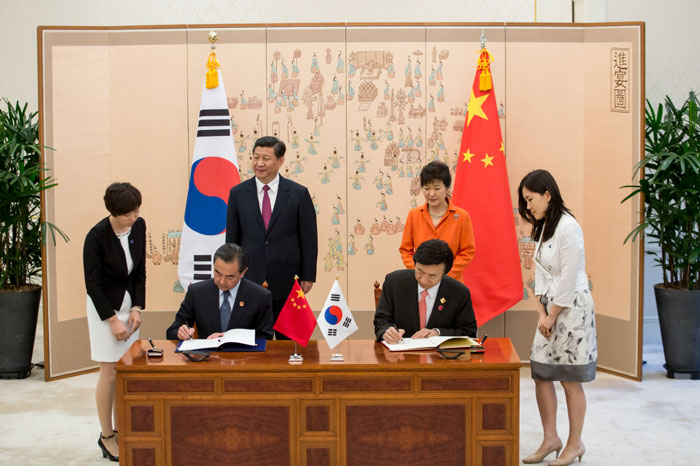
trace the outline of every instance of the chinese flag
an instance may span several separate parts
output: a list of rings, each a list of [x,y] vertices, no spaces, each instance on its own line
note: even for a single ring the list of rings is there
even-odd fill
[[[310,338],[317,323],[314,315],[296,278],[292,289],[283,307],[273,328],[303,346],[306,346]]]
[[[496,98],[491,79],[489,52],[482,48],[468,104],[466,119],[458,158],[453,195],[453,202],[469,212],[473,226],[476,250],[474,258],[463,273],[464,282],[470,289],[478,326],[509,309],[524,297],[520,262],[503,141],[497,110]]]

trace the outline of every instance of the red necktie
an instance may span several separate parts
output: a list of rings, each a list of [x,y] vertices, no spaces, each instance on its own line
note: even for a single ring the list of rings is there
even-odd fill
[[[264,193],[263,197],[262,206],[262,216],[266,230],[268,228],[271,217],[271,204],[268,192],[270,188],[268,185],[264,185],[263,188]]]
[[[426,299],[428,294],[428,290],[423,290],[421,293],[421,297],[419,303],[419,315],[420,329],[426,328],[427,305]]]

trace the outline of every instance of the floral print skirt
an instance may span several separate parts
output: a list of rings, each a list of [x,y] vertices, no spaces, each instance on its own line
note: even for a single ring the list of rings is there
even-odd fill
[[[540,380],[551,381],[563,381],[586,382],[591,381],[595,378],[597,363],[597,347],[594,302],[589,290],[576,291],[573,306],[563,310],[558,314],[556,323],[552,330],[551,338],[547,339],[536,329],[530,356],[532,378]]]

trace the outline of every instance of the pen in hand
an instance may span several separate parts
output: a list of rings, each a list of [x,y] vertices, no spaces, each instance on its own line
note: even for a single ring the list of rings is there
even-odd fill
[[[392,326],[395,330],[396,328],[397,334],[398,332],[400,336],[400,334],[399,330],[394,323],[393,325],[392,323]],[[398,342],[399,343],[403,343],[403,339],[401,335],[400,338]]]
[[[188,326],[187,327],[189,336],[189,340],[192,340],[193,329]]]

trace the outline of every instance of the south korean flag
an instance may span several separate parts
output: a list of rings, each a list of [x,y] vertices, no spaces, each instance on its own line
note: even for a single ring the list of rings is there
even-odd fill
[[[342,341],[353,333],[358,330],[357,324],[351,313],[337,280],[335,280],[321,312],[317,320],[319,328],[331,349],[338,345]]]
[[[207,62],[212,64],[212,68],[208,74],[217,77],[211,82],[206,77],[202,92],[185,208],[178,267],[179,281],[185,291],[191,283],[212,278],[213,274],[212,260],[215,252],[225,241],[228,196],[231,188],[240,183],[238,160],[235,148],[226,93],[222,76],[218,68],[218,61],[213,50]]]

